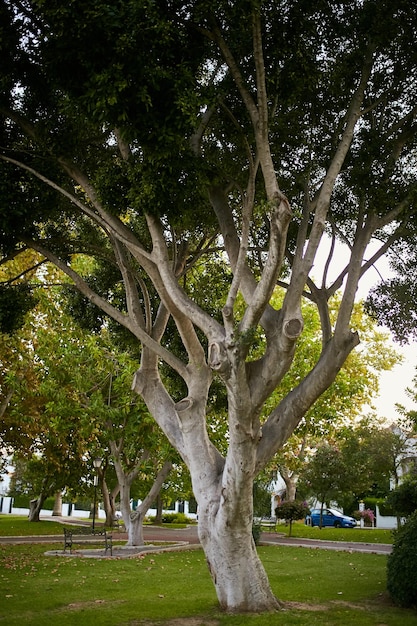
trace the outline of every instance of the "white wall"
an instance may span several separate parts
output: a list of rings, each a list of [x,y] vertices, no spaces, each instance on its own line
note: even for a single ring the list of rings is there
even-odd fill
[[[383,529],[397,529],[397,516],[385,516],[381,515],[379,509],[378,504],[376,507],[376,528]],[[405,523],[405,518],[401,518],[401,524]]]
[[[0,496],[0,513],[27,516],[30,511],[26,508],[13,507],[13,498],[6,496]],[[90,515],[90,511],[75,509],[74,506],[67,503],[62,503],[62,516],[65,517],[84,518],[88,519]],[[186,500],[183,504],[185,515],[191,519],[197,519],[197,514],[189,512],[189,504]],[[180,503],[176,501],[174,510],[163,510],[163,514],[179,512],[180,507]],[[52,510],[41,509],[40,517],[52,517]],[[105,511],[99,507],[97,519],[105,519]],[[156,509],[149,509],[147,516],[155,516],[157,512]]]

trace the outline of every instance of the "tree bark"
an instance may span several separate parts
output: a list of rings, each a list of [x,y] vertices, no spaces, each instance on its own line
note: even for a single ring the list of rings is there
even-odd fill
[[[115,518],[115,514],[114,493],[110,491],[107,485],[106,480],[104,478],[100,481],[101,485],[101,491],[103,499],[103,506],[106,516],[106,526],[112,526]]]
[[[224,527],[214,527],[210,525],[210,529],[205,534],[203,546],[209,569],[216,591],[220,606],[229,612],[243,613],[248,612],[264,612],[276,610],[282,607],[277,598],[273,595],[267,576],[258,556],[250,527],[244,532]]]
[[[63,492],[59,491],[55,494],[54,506],[52,516],[62,516],[62,493]]]
[[[155,522],[158,524],[162,523],[163,502],[162,498],[160,493],[159,493],[156,500],[156,515]]]
[[[286,486],[286,501],[295,501],[296,497],[297,484],[298,478],[298,474],[294,473],[295,472],[284,471],[280,467],[280,472]]]
[[[125,475],[121,467],[117,468],[119,463],[115,462],[116,471],[118,478],[120,490],[120,509],[128,537],[127,545],[144,545],[143,536],[143,531],[134,528],[134,523],[132,526],[132,514],[130,502],[130,493],[131,481],[129,481],[129,477]],[[132,543],[132,541],[136,541],[139,543]]]
[[[36,499],[30,500],[30,506],[28,518],[28,521],[33,522],[40,522],[40,512],[45,501],[47,496],[45,495],[41,495]]]
[[[260,435],[260,423],[249,398],[245,366],[237,354],[238,350],[232,347],[229,354],[229,367],[225,376],[227,381],[229,413],[229,449],[226,458],[222,458],[209,441],[205,425],[205,414],[206,406],[202,368],[198,369],[188,381],[189,396],[184,401],[163,405],[166,397],[162,384],[149,376],[137,378],[145,401],[155,417],[162,425],[173,410],[181,424],[181,447],[184,451],[183,457],[190,471],[193,489],[198,505],[199,515],[199,536],[222,609],[233,612],[271,611],[279,608],[280,604],[273,594],[263,566],[257,554],[252,535],[253,511],[253,483],[256,461],[256,452]]]
[[[143,529],[143,523],[147,510],[147,508],[144,512],[144,508],[139,505],[136,510],[130,513],[130,521],[128,529],[128,538],[127,545],[132,546],[141,546],[145,545]]]
[[[224,498],[219,489],[217,503],[205,500],[199,507],[199,538],[205,554],[208,566],[216,591],[219,602],[222,609],[233,613],[264,612],[278,610],[282,605],[272,592],[268,578],[258,555],[252,534],[252,515],[230,517],[229,505],[224,502]],[[204,496],[199,499],[201,503]]]

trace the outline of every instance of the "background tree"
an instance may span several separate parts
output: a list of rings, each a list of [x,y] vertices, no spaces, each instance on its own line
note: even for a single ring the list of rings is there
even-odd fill
[[[322,511],[324,506],[331,506],[332,501],[338,501],[338,497],[346,490],[350,480],[351,468],[344,458],[341,450],[335,444],[324,443],[315,450],[303,472],[303,492],[314,497],[320,503],[321,507],[320,522],[319,526],[322,527]]]
[[[111,526],[115,515],[115,497],[121,489],[123,500],[122,510],[131,545],[143,545],[142,521],[146,513],[145,502],[152,503],[171,464],[162,462],[157,473],[157,486],[149,482],[152,475],[152,459],[156,463],[159,450],[163,450],[162,435],[143,404],[130,388],[135,366],[129,355],[118,352],[105,330],[100,336],[84,333],[63,310],[59,291],[53,295],[50,291],[47,296],[40,294],[37,308],[30,314],[22,331],[26,330],[26,339],[22,345],[26,354],[27,369],[15,396],[10,401],[4,419],[4,440],[20,454],[35,454],[31,462],[43,467],[42,489],[30,519],[37,520],[44,500],[56,489],[65,489],[74,496],[80,495],[80,485],[86,484],[82,479],[91,472],[85,459],[102,455],[104,461],[99,471],[99,478],[106,514],[106,523]],[[149,492],[140,507],[131,519],[129,487],[143,469],[146,460]],[[112,489],[108,485],[113,464],[116,469]],[[163,455],[167,456],[172,453],[165,439]],[[31,362],[27,355],[29,336],[31,341]],[[69,476],[68,469],[72,459],[73,475]],[[16,362],[21,361],[19,351]],[[19,439],[15,431],[20,431]]]
[[[415,3],[348,0],[344,5],[298,0],[291,2],[161,2],[85,0],[58,7],[54,2],[5,0],[1,7],[1,234],[2,254],[7,258],[26,247],[33,249],[61,269],[90,302],[99,326],[109,317],[129,331],[140,345],[140,363],[133,386],[189,469],[199,507],[199,534],[222,608],[232,611],[264,611],[278,608],[252,541],[252,482],[288,438],[317,399],[328,389],[360,338],[351,319],[359,279],[396,243],[398,252],[404,244],[413,256],[416,250],[415,87],[410,77],[416,74],[417,52],[414,45]],[[308,297],[318,309],[322,329],[320,353],[311,370],[265,416],[263,406],[291,366],[304,325],[301,298]],[[186,288],[188,271],[202,258],[220,256],[228,262],[229,276],[221,308],[213,315],[210,290],[198,302]],[[214,380],[227,391],[228,450],[225,454],[211,443],[205,422]],[[333,243],[321,276],[315,280],[313,269],[325,231]],[[346,245],[350,259],[334,280],[330,271],[338,241]],[[71,265],[75,251],[94,257],[94,272],[80,272]],[[278,280],[287,290],[280,310],[269,302]],[[331,320],[328,301],[340,288],[342,292],[337,319]],[[174,372],[178,382],[173,389],[161,377],[161,361]],[[250,358],[260,332],[266,338],[262,357]],[[367,250],[372,238],[378,245],[369,257]],[[246,304],[241,313],[238,292]]]
[[[377,328],[373,320],[364,313],[360,303],[354,307],[353,319],[361,335],[361,350],[350,354],[331,386],[327,389],[307,412],[292,435],[272,461],[272,465],[276,466],[286,485],[286,499],[290,500],[295,499],[298,478],[303,469],[308,451],[313,449],[323,439],[342,439],[351,431],[357,433],[355,423],[365,407],[369,407],[378,393],[378,376],[380,372],[392,368],[401,358],[388,343],[388,335]],[[321,348],[320,335],[320,323],[317,311],[311,304],[305,303],[302,308],[306,329],[299,341],[299,346],[291,368],[283,380],[280,386],[269,399],[265,408],[275,403],[293,389],[299,379],[305,377],[319,357]],[[336,317],[338,309],[338,298],[332,301],[332,317]]]
[[[42,261],[38,254],[26,249],[14,258],[4,259],[0,266],[0,419],[4,414],[16,388],[22,378],[30,376],[31,354],[30,346],[31,342],[30,327],[24,328],[25,314],[36,305],[37,300],[34,288],[35,284],[39,284],[37,273]]]
[[[392,508],[398,517],[407,517],[417,510],[417,480],[416,471],[410,475],[399,485],[392,491],[388,495],[386,499],[388,506]]]
[[[345,489],[339,494],[337,501],[344,511],[351,513],[358,509],[358,503],[370,497],[374,499],[379,498],[384,498],[390,489],[390,482],[395,475],[399,457],[398,439],[396,434],[381,420],[369,416],[362,419],[351,427],[346,426],[337,433],[339,443],[345,462],[350,468],[350,477]]]
[[[313,495],[317,497],[317,486],[323,479],[323,493],[326,492],[327,480],[334,491],[331,497],[346,513],[351,514],[358,509],[358,503],[362,500],[385,498],[390,490],[390,486],[399,476],[399,472],[404,459],[410,454],[410,442],[404,437],[404,433],[394,426],[390,427],[380,420],[370,416],[351,426],[345,426],[335,431],[334,438],[329,450],[329,458],[320,452],[318,456],[314,453],[305,461],[305,467],[301,472],[301,482],[300,489],[305,497]],[[333,484],[330,476],[333,461],[339,467],[335,471]],[[317,452],[322,450],[319,444]],[[328,498],[324,501],[329,505]]]
[[[41,508],[46,498],[65,488],[76,490],[82,482],[83,457],[85,440],[77,422],[76,414],[69,410],[60,416],[55,413],[60,407],[53,405],[44,387],[45,373],[45,366],[39,346],[39,339],[49,357],[48,347],[50,344],[42,338],[51,303],[47,297],[40,296],[40,301],[27,317],[18,333],[12,335],[2,335],[3,346],[11,346],[10,356],[7,363],[3,361],[3,380],[7,381],[6,393],[7,397],[1,423],[1,436],[3,444],[10,453],[14,453],[18,459],[24,460],[31,476],[36,478],[33,482],[31,495],[33,499],[29,517],[30,521],[38,521]],[[61,318],[61,341],[70,336],[68,330]],[[53,372],[56,362],[51,357],[46,373],[46,378]],[[33,489],[39,489],[36,498]]]

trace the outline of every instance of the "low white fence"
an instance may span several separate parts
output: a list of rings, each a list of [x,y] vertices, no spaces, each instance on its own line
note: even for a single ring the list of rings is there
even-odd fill
[[[8,496],[0,496],[0,513],[27,516],[29,513],[29,509],[16,507],[13,506],[13,498]],[[89,518],[90,514],[90,510],[77,509],[74,504],[68,503],[62,503],[62,517]],[[163,514],[166,514],[182,512],[191,519],[196,519],[198,514],[189,512],[189,504],[186,500],[185,502],[175,502],[175,509],[163,510]],[[41,509],[40,516],[43,517],[47,517],[52,516],[53,511],[48,509]],[[96,517],[98,519],[105,519],[105,512],[99,505]],[[157,512],[156,509],[148,509],[147,517],[156,516]]]

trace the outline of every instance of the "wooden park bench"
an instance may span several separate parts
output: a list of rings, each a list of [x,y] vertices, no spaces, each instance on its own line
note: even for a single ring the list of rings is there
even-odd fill
[[[71,554],[72,552],[73,544],[81,545],[82,544],[103,543],[105,554],[109,551],[112,557],[112,550],[113,546],[112,541],[112,535],[107,533],[106,529],[93,530],[89,527],[82,528],[78,527],[76,528],[64,528],[64,554],[68,548]]]

